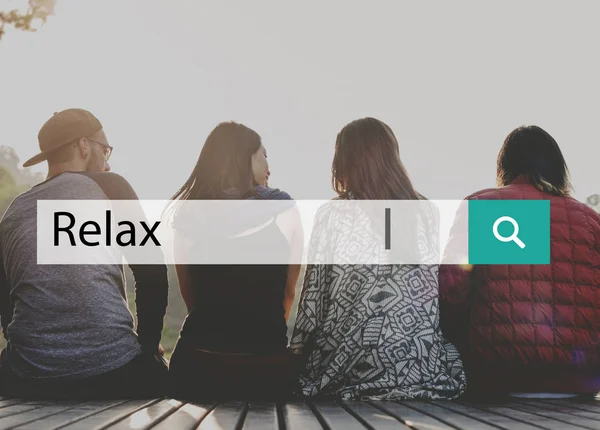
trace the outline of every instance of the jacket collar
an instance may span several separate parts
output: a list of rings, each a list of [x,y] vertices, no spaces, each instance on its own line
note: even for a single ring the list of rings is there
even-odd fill
[[[518,176],[510,183],[510,185],[515,184],[529,184],[531,183],[525,174],[522,174]]]

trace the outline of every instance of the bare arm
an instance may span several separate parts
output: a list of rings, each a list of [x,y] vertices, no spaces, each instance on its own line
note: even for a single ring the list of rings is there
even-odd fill
[[[193,287],[188,264],[176,264],[175,267],[178,280],[178,284],[180,292],[186,306],[188,314],[194,306],[195,302],[193,292]],[[186,257],[191,246],[191,242],[182,234],[176,231],[174,249],[175,261],[186,261]]]
[[[194,306],[194,299],[190,276],[189,273],[189,266],[185,265],[175,265],[178,281],[179,289],[182,297],[185,303],[188,313],[189,313]]]
[[[461,349],[465,347],[469,321],[469,300],[472,266],[465,264],[441,264],[439,271],[439,290],[440,324],[443,335]],[[466,200],[461,203],[451,230],[450,237],[445,250],[444,262],[449,261],[454,263],[458,261],[467,262],[467,255],[463,255],[465,239],[468,228],[468,203]]]
[[[291,237],[288,239],[290,244],[290,256],[291,260],[288,266],[286,283],[283,302],[285,313],[285,321],[289,321],[294,300],[297,285],[302,267],[301,264],[292,264],[301,261],[304,245],[304,236],[302,224],[297,208],[293,207],[291,210],[287,211],[283,218],[285,218],[285,225],[287,225],[287,231],[291,231]]]
[[[301,269],[301,265],[288,265],[287,278],[284,296],[284,301],[285,317],[286,323],[289,319],[290,315],[295,296],[296,288],[300,273]]]

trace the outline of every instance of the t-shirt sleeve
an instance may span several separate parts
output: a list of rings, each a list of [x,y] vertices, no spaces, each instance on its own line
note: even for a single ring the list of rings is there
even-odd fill
[[[156,352],[160,342],[168,301],[168,289],[169,291],[167,268],[166,264],[129,264],[133,274],[137,317],[137,329],[138,339],[144,351]],[[110,172],[86,173],[86,175],[95,181],[101,188],[109,200],[139,200],[137,195],[127,180],[120,175]],[[147,220],[140,204],[139,209],[140,213],[135,216],[140,220]],[[161,248],[155,248],[161,255],[160,260],[164,260]],[[125,246],[124,252],[127,259],[127,250]]]

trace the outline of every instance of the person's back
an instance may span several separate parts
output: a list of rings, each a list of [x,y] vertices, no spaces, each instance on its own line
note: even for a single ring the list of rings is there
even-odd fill
[[[287,331],[286,322],[289,317],[300,269],[300,265],[276,264],[182,264],[176,266],[180,290],[189,312],[172,356],[169,370],[172,377],[173,395],[189,398],[262,398],[279,399],[291,393],[294,382],[294,367],[287,349]],[[217,237],[218,248],[247,250],[249,259],[257,252],[263,261],[270,259],[269,249],[279,252],[290,247],[290,241],[302,239],[284,234],[277,222],[280,211],[269,204],[260,204],[249,200],[292,200],[287,193],[268,187],[269,169],[266,151],[257,132],[241,124],[227,121],[216,126],[204,143],[197,163],[188,180],[172,198],[176,201],[205,200],[231,200],[237,207],[221,209],[217,203],[210,209],[194,212],[194,204],[179,206],[174,215],[174,252],[176,260],[189,260],[190,254],[202,262],[202,252],[212,253],[211,238]]]
[[[444,335],[458,346],[464,361],[471,393],[477,395],[481,393],[527,395],[597,393],[600,389],[600,341],[598,337],[600,296],[598,287],[600,280],[600,216],[591,209],[570,196],[570,185],[566,163],[556,142],[547,132],[536,126],[518,127],[508,135],[498,157],[498,188],[483,190],[469,196],[466,200],[550,200],[550,265],[476,265],[468,267],[445,265],[440,268],[441,325]],[[459,213],[447,249],[455,249],[453,245],[465,229],[460,225],[467,221]]]
[[[38,219],[38,202],[45,200],[139,200],[126,179],[109,172],[108,160],[112,152],[101,124],[90,112],[80,109],[69,109],[56,114],[44,124],[38,135],[41,152],[26,162],[25,167],[45,161],[49,164],[48,179],[19,196],[13,201],[0,222],[0,311],[2,327],[7,344],[0,357],[0,389],[3,395],[23,397],[78,398],[114,396],[155,396],[163,393],[167,367],[159,352],[159,345],[167,303],[168,285],[166,264],[147,265],[129,264],[135,280],[137,327],[135,331],[133,317],[128,308],[122,264],[38,264],[38,223],[47,221]],[[145,219],[140,205],[136,218]],[[98,247],[97,252],[113,252],[108,248]],[[153,253],[163,253],[158,249],[149,249]]]
[[[363,252],[370,254],[368,243],[369,230],[365,221],[357,211],[340,211],[343,216],[329,216],[326,208],[317,217],[309,251],[324,254],[319,248],[331,246],[337,264],[312,264],[307,267],[290,349],[301,358],[303,364],[300,379],[301,392],[307,396],[331,395],[347,399],[444,399],[457,397],[465,390],[466,380],[457,348],[442,337],[439,326],[437,265],[393,264],[350,265],[338,263],[350,260]],[[423,200],[422,196],[414,189],[400,160],[397,140],[390,128],[379,120],[366,118],[349,123],[338,135],[332,169],[334,186],[340,200]],[[413,222],[402,239],[408,249],[418,247],[418,232]],[[362,243],[342,247],[336,243],[341,238],[359,238]]]
[[[181,339],[192,343],[197,347],[212,351],[225,352],[254,352],[258,353],[283,352],[287,347],[287,329],[285,315],[284,302],[288,265],[241,265],[188,265],[190,279],[193,290],[194,304],[182,328]],[[280,250],[287,248],[287,239],[276,224],[276,219],[267,214],[263,220],[260,216],[253,224],[263,227],[249,235],[229,239],[230,246],[245,249],[259,242],[265,246]],[[287,200],[292,198],[286,193],[279,190],[258,186],[248,198],[264,200]],[[261,226],[266,220],[269,225]]]
[[[440,284],[443,301],[442,322],[444,334],[460,345],[465,364],[471,372],[472,389],[520,392],[542,391],[565,393],[590,392],[599,391],[600,341],[597,330],[600,325],[598,284],[600,280],[600,216],[589,207],[571,197],[556,196],[542,192],[520,176],[509,185],[496,189],[483,190],[468,197],[467,200],[550,200],[551,215],[551,259],[549,265],[476,265],[468,272],[456,266],[442,266]],[[468,304],[458,305],[462,300],[468,289]]]
[[[0,243],[2,257],[10,290],[10,297],[13,307],[13,319],[7,327],[8,348],[5,353],[12,370],[20,376],[45,378],[75,376],[88,377],[121,367],[142,351],[133,330],[133,318],[126,306],[123,273],[118,265],[37,265],[37,200],[106,199],[106,195],[94,180],[80,173],[64,173],[32,188],[15,199],[0,223]]]

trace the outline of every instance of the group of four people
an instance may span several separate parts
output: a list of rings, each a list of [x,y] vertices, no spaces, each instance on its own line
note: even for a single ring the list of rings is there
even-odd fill
[[[570,196],[569,172],[555,139],[537,126],[519,127],[508,136],[498,156],[498,188],[480,191],[466,199],[545,199],[551,201],[551,261],[549,265],[339,265],[307,265],[293,333],[288,345],[287,326],[301,269],[300,265],[176,265],[179,287],[188,312],[170,362],[165,361],[160,341],[169,290],[166,265],[129,264],[135,279],[136,328],[128,305],[122,265],[37,265],[37,201],[83,199],[136,200],[137,195],[123,177],[109,172],[108,159],[113,151],[96,116],[79,108],[56,113],[43,126],[38,135],[41,152],[23,165],[48,161],[48,179],[15,198],[0,223],[0,316],[7,345],[0,355],[0,394],[23,397],[152,397],[167,394],[189,398],[281,398],[294,394],[310,396],[333,395],[343,398],[398,399],[414,398],[453,399],[467,392],[494,394],[525,393],[592,394],[600,391],[600,216]],[[258,134],[242,124],[220,123],[208,136],[192,174],[172,200],[227,199],[291,200],[286,192],[268,187],[270,172],[265,149]],[[425,200],[414,187],[400,159],[398,143],[391,128],[377,119],[363,118],[346,125],[337,136],[332,171],[333,186],[340,199],[377,200]]]

